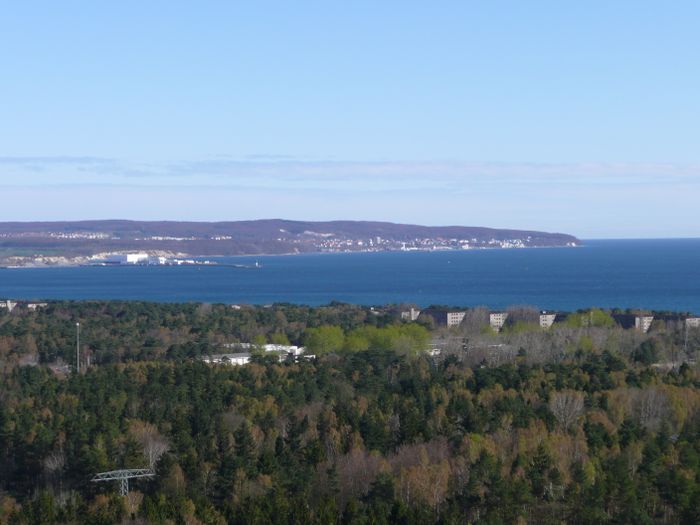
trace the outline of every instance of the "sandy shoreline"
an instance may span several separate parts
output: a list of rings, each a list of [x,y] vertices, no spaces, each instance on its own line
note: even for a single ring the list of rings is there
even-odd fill
[[[535,246],[513,247],[477,247],[466,250],[455,249],[435,250],[430,249],[420,250],[390,250],[322,251],[275,253],[240,254],[234,255],[196,255],[184,253],[176,253],[159,251],[155,252],[143,251],[150,256],[177,259],[185,258],[199,260],[207,258],[212,259],[230,257],[252,258],[259,257],[272,257],[310,255],[374,254],[379,253],[440,253],[451,252],[460,253],[485,250],[515,250],[553,248],[578,248],[583,245],[573,246]],[[100,253],[90,256],[67,257],[63,256],[41,256],[32,258],[21,256],[12,256],[0,261],[0,269],[49,268],[71,268],[85,266],[145,266],[140,264],[106,265],[99,264],[110,255],[114,255],[118,253]],[[151,266],[167,266],[155,264]]]

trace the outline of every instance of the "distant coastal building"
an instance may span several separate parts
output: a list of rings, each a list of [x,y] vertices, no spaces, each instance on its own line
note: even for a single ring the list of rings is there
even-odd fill
[[[35,311],[36,310],[40,308],[46,307],[49,303],[27,303],[26,306],[27,309]]]
[[[490,314],[489,319],[490,327],[497,332],[500,332],[506,321],[508,317],[508,312],[494,312]]]
[[[625,329],[631,329],[633,328],[643,333],[647,333],[649,330],[654,320],[654,315],[632,314],[612,314],[612,316],[619,326]]]
[[[446,325],[449,327],[459,326],[462,322],[466,316],[466,312],[462,311],[456,312],[447,312],[446,317]]]
[[[420,315],[422,311],[412,308],[410,310],[401,312],[401,319],[407,321],[416,321]]]
[[[648,315],[650,316],[635,316],[635,329],[640,331],[644,333],[648,332],[651,326],[655,316]]]
[[[17,303],[10,300],[8,300],[0,302],[0,308],[7,309],[10,313],[16,307]]]
[[[541,328],[546,329],[550,328],[554,323],[556,319],[557,315],[556,313],[552,313],[544,311],[539,314],[539,324]]]
[[[28,303],[20,303],[9,300],[0,301],[0,308],[7,309],[10,313],[17,307],[25,308],[33,311],[48,306],[48,303],[43,302],[37,303],[30,302]]]
[[[130,253],[126,254],[111,254],[106,257],[105,262],[109,264],[143,264],[148,262],[149,258],[148,254],[144,253]]]
[[[700,328],[700,317],[690,317],[685,319],[685,324],[687,328]]]
[[[419,315],[424,318],[431,318],[436,325],[449,327],[460,326],[466,315],[466,311],[447,311],[440,309],[426,309],[419,312]]]

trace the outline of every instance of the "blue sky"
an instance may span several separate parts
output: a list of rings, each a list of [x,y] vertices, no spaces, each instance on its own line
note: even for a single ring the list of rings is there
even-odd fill
[[[428,224],[462,224],[564,231],[584,237],[635,237],[700,236],[696,201],[700,196],[700,71],[699,2],[570,2],[522,1],[388,2],[14,2],[4,6],[0,25],[0,220],[37,220],[99,218],[226,220],[278,217],[298,219],[373,219]]]

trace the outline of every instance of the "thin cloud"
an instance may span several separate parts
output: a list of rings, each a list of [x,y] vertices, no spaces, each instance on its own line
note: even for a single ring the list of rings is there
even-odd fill
[[[116,162],[115,159],[109,158],[86,156],[0,156],[0,164],[7,165],[27,166],[28,165],[44,165],[48,166],[55,165],[84,165],[107,164],[112,164]]]
[[[700,184],[700,164],[648,163],[528,163],[466,162],[449,161],[437,162],[382,161],[360,162],[317,160],[294,160],[281,156],[269,155],[242,159],[220,157],[174,162],[135,162],[96,157],[0,157],[0,184],[12,185],[79,184],[114,184],[170,187],[205,186],[311,190],[386,191],[398,188],[417,191],[438,188],[448,191],[464,192],[473,189],[493,188],[502,191],[529,186],[556,187],[614,187],[695,186]]]

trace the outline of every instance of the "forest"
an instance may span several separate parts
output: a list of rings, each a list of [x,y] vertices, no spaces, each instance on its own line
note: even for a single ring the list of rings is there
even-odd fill
[[[0,525],[9,524],[429,524],[648,524],[700,524],[700,375],[696,364],[700,330],[675,321],[655,321],[647,333],[618,326],[608,310],[574,312],[547,330],[532,321],[532,308],[513,307],[505,328],[497,334],[484,323],[484,309],[471,308],[461,326],[448,329],[429,320],[401,321],[401,307],[364,307],[337,303],[315,308],[281,303],[264,307],[199,304],[162,304],[131,302],[51,302],[41,309],[0,310]],[[312,359],[286,359],[257,352],[245,366],[209,365],[200,359],[236,342],[305,345]],[[117,482],[91,482],[96,473],[125,468],[151,468],[156,476],[131,481],[128,495],[121,497]],[[76,323],[80,323],[81,371],[76,373]]]

